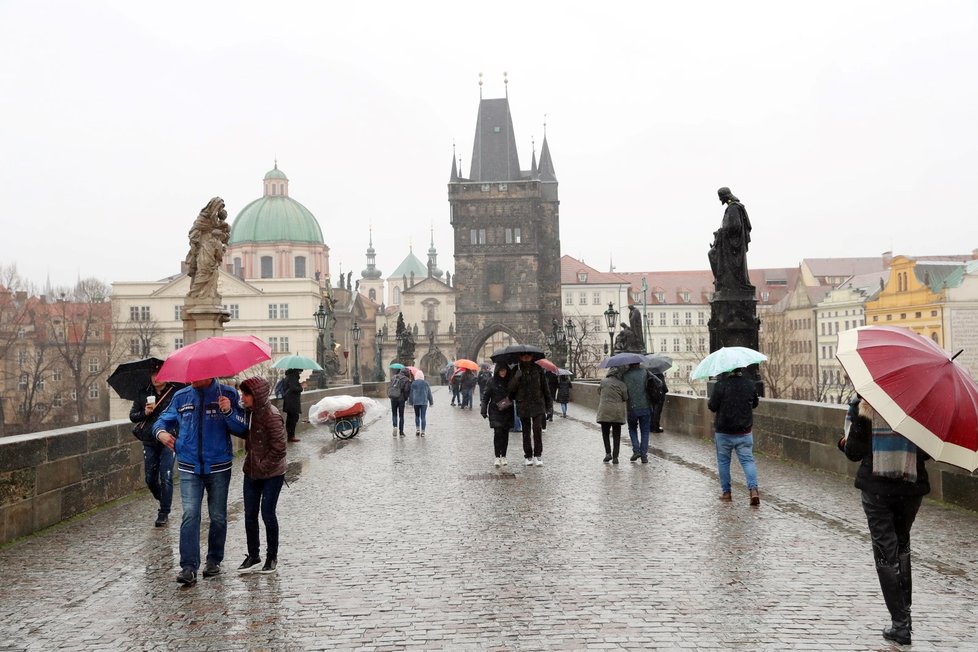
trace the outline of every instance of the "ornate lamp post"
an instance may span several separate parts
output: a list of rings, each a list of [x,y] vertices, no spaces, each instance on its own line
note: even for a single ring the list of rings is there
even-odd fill
[[[619,312],[614,309],[613,302],[609,302],[608,308],[604,313],[605,318],[609,335],[609,351],[613,353],[614,351],[614,342],[615,328],[618,321]]]
[[[570,371],[576,375],[573,353],[573,344],[576,338],[576,327],[571,318],[568,318],[565,326],[565,330],[567,337],[567,355],[569,363]]]
[[[325,370],[325,338],[327,319],[327,313],[324,304],[322,300],[317,310],[313,315],[318,332],[317,349],[317,363]],[[318,388],[323,389],[326,384],[326,376],[325,371],[321,370],[316,372],[318,376]]]
[[[358,353],[361,330],[357,322],[354,320],[352,327],[352,333],[354,345],[354,367],[352,379],[353,384],[360,384],[361,382]]]
[[[381,329],[377,329],[376,338],[375,342],[376,346],[376,363],[375,380],[379,382],[384,381],[386,376],[384,372],[383,363],[383,357],[382,346],[387,334]]]

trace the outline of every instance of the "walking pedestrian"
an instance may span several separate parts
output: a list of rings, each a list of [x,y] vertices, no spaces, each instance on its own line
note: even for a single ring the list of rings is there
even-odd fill
[[[460,386],[462,398],[461,409],[467,408],[472,410],[473,392],[478,382],[477,374],[471,370],[464,370],[461,375]]]
[[[457,405],[462,408],[461,382],[462,380],[462,370],[454,367],[449,377],[449,383],[452,394],[451,406]]]
[[[411,384],[409,392],[409,398],[414,412],[416,428],[416,436],[425,436],[426,424],[426,413],[429,406],[433,406],[433,399],[431,390],[429,385],[424,379],[419,377],[414,379]]]
[[[180,474],[180,492],[183,512],[180,535],[180,571],[176,580],[187,587],[196,584],[200,559],[201,502],[206,491],[209,521],[208,546],[203,576],[208,579],[221,573],[227,530],[227,500],[233,457],[230,435],[242,437],[247,430],[247,423],[239,406],[239,396],[234,388],[218,383],[215,377],[196,381],[175,393],[170,403],[154,424],[153,430],[158,441],[175,453]]]
[[[850,405],[847,417],[848,431],[838,444],[849,460],[860,462],[854,485],[862,491],[862,505],[868,521],[878,579],[886,606],[891,616],[891,625],[882,631],[883,637],[902,645],[911,645],[912,621],[911,617],[912,583],[910,532],[924,495],[931,492],[925,462],[930,457],[907,439],[893,430],[871,406],[858,396]]]
[[[557,394],[559,386],[559,376],[553,372],[545,370],[545,376],[552,403],[557,402]],[[554,416],[552,406],[551,409],[547,414],[547,421],[552,421]],[[545,422],[543,428],[546,429],[547,425]]]
[[[404,368],[399,371],[395,371],[389,383],[387,393],[391,406],[393,430],[392,435],[395,437],[399,436],[404,438],[404,415],[406,403],[410,396],[410,390],[412,379],[409,369]]]
[[[631,364],[624,373],[622,379],[628,389],[628,400],[627,425],[633,453],[629,460],[633,462],[639,460],[644,464],[648,463],[649,436],[651,420],[651,410],[646,391],[646,370],[640,368],[638,364]]]
[[[653,433],[660,433],[665,432],[661,426],[661,418],[662,412],[668,391],[665,375],[662,371],[650,372],[649,384],[650,390],[649,395],[652,414],[651,426],[650,431]]]
[[[488,418],[490,427],[493,431],[493,441],[495,461],[495,466],[508,465],[507,456],[510,429],[513,425],[514,415],[512,401],[509,397],[509,385],[508,381],[509,369],[507,365],[501,363],[496,365],[493,375],[487,383],[480,402],[480,412],[483,418]]]
[[[543,449],[542,438],[543,421],[552,407],[552,397],[546,382],[544,370],[533,362],[533,356],[527,352],[519,356],[519,364],[512,377],[509,387],[509,394],[517,404],[517,412],[522,424],[524,456],[526,465],[543,466],[542,453]]]
[[[493,368],[485,363],[481,364],[477,379],[478,382],[480,406],[487,385],[494,375]]]
[[[618,367],[611,369],[599,385],[599,400],[596,420],[601,426],[603,440],[605,452],[604,462],[618,464],[622,424],[627,422],[628,402],[628,388],[621,378],[622,369]]]
[[[560,403],[562,414],[561,413],[562,418],[566,418],[567,414],[567,403],[569,403],[572,384],[571,383],[570,376],[566,375],[559,375],[556,393],[556,401]]]
[[[303,391],[302,386],[299,381],[300,369],[288,369],[285,375],[285,385],[283,391],[283,409],[286,414],[285,425],[285,429],[287,434],[288,442],[295,443],[301,441],[294,435],[301,411],[301,395]]]
[[[157,365],[150,378],[150,384],[133,403],[129,417],[134,424],[132,428],[133,435],[143,443],[144,475],[146,485],[158,503],[157,517],[154,523],[155,527],[164,527],[167,523],[172,504],[174,455],[172,451],[157,440],[153,432],[153,426],[158,417],[165,411],[176,392],[180,387],[175,384],[159,381],[157,376],[160,365]]]
[[[744,473],[749,492],[749,502],[753,507],[760,504],[756,466],[753,454],[753,439],[752,435],[753,409],[757,407],[759,401],[754,381],[744,375],[741,368],[724,375],[718,380],[708,401],[708,408],[716,414],[714,423],[716,452],[721,492],[720,500],[732,501],[730,468],[732,453],[736,453]]]
[[[279,546],[279,529],[276,507],[286,474],[286,437],[282,414],[269,402],[269,384],[263,378],[255,377],[244,380],[240,386],[241,401],[248,416],[249,425],[246,437],[246,455],[243,465],[243,484],[244,518],[248,554],[238,569],[240,573],[252,572],[260,562],[259,512],[266,530],[266,559],[259,573],[271,573],[276,571]]]

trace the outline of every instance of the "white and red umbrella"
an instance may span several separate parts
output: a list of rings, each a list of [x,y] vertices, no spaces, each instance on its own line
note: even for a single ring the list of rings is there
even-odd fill
[[[978,386],[965,368],[932,341],[905,328],[881,326],[866,326],[840,333],[837,357],[854,385],[855,391],[879,413],[892,429],[908,439],[935,459],[973,471],[978,467]]]

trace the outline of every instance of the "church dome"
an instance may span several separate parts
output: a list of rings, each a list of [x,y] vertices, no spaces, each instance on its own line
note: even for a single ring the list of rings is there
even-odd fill
[[[324,244],[324,238],[319,223],[311,212],[303,205],[288,195],[288,178],[280,169],[276,167],[264,176],[264,196],[250,203],[241,210],[233,222],[229,241],[229,245],[265,242],[293,242],[319,244]]]

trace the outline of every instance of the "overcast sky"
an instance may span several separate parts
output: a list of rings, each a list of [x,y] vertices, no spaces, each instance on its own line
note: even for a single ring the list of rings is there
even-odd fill
[[[332,272],[363,269],[368,224],[373,224],[379,266],[386,275],[406,256],[409,240],[423,260],[432,223],[443,269],[454,270],[447,190],[454,141],[468,174],[479,95],[478,72],[485,75],[484,97],[501,97],[505,70],[522,168],[530,168],[531,139],[542,140],[544,116],[560,188],[561,250],[605,271],[612,256],[618,271],[708,269],[706,251],[723,213],[715,189],[729,185],[747,206],[754,228],[748,263],[753,267],[796,265],[804,257],[963,253],[978,247],[975,202],[978,159],[978,2],[810,2],[681,2],[446,2],[65,2],[0,0],[0,195],[4,199],[0,264],[16,262],[23,276],[68,284],[81,274],[111,281],[156,279],[176,272],[187,251],[187,231],[200,208],[215,194],[224,198],[231,216],[261,194],[261,179],[276,158],[290,179],[290,194],[316,214],[331,250]]]

